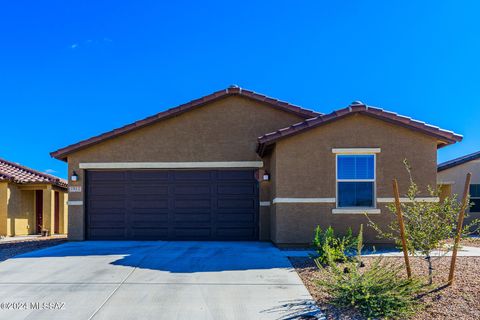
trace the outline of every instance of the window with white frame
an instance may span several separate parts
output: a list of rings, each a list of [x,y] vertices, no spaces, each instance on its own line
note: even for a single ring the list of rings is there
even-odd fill
[[[354,208],[358,207],[365,208],[375,208],[375,154],[337,154],[336,158],[337,164],[337,207],[342,208]]]
[[[473,204],[470,208],[470,212],[480,212],[480,184],[471,184],[470,187],[470,199]]]

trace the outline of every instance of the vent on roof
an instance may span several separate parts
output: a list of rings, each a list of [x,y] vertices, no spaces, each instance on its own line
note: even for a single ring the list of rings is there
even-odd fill
[[[361,101],[357,100],[355,101],[354,101],[350,104],[351,106],[360,105],[366,105]]]
[[[233,84],[228,87],[230,88],[239,88],[239,86],[235,84]]]

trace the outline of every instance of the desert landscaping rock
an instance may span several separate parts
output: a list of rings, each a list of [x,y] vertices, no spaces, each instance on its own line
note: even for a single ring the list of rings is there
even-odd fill
[[[453,287],[439,288],[447,282],[450,263],[450,257],[439,257],[434,259],[434,290],[421,298],[424,305],[423,309],[410,319],[417,320],[448,319],[480,319],[480,257],[458,257],[455,276]],[[337,319],[342,320],[363,319],[358,313],[353,310],[343,310],[335,307],[330,304],[328,294],[320,287],[316,285],[316,281],[321,280],[325,273],[320,272],[311,258],[301,257],[292,257],[290,259],[295,268],[318,305],[325,313],[327,319]],[[419,257],[411,258],[412,271],[415,275],[427,277],[427,265],[425,260]],[[399,257],[386,257],[385,259],[393,260],[399,264],[403,264],[403,258]],[[367,267],[376,258],[371,257],[367,258],[362,258]]]

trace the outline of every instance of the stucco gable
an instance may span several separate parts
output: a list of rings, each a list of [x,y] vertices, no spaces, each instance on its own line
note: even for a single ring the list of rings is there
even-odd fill
[[[366,104],[356,102],[345,108],[338,110],[326,115],[321,115],[317,117],[309,119],[264,135],[259,137],[257,151],[261,157],[266,150],[278,140],[288,138],[292,136],[297,135],[315,128],[329,124],[353,115],[360,114],[370,117],[429,136],[437,139],[437,146],[438,148],[461,141],[463,137],[451,131],[445,130],[405,116],[400,115],[396,113],[365,105]]]
[[[321,114],[311,110],[304,109],[298,106],[247,90],[235,86],[215,92],[211,94],[167,110],[130,124],[90,138],[60,149],[49,154],[53,157],[65,161],[67,160],[67,155],[82,149],[84,149],[96,144],[125,134],[170,118],[176,117],[187,112],[192,111],[228,97],[239,96],[257,102],[275,109],[284,112],[294,115],[302,119],[306,119],[318,116]]]

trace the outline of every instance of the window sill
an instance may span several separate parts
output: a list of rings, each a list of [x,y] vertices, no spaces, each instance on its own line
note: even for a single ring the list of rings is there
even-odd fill
[[[332,214],[380,214],[381,212],[381,210],[380,209],[372,208],[334,208],[336,209],[332,209]]]

